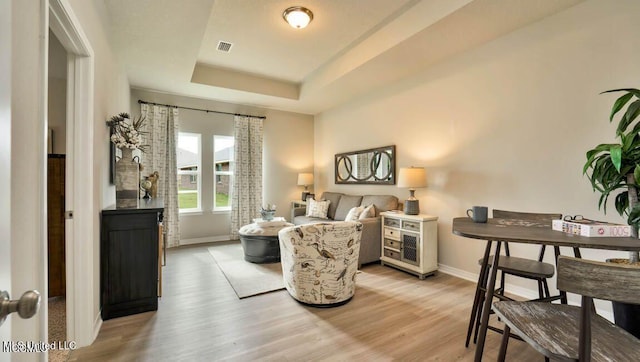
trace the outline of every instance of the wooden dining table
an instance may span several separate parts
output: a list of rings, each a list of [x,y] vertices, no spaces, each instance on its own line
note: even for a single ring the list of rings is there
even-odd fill
[[[579,248],[597,249],[621,251],[640,251],[640,240],[636,238],[624,237],[588,237],[570,234],[559,231],[552,230],[550,225],[543,225],[527,220],[497,219],[488,219],[486,223],[476,223],[469,217],[453,218],[452,230],[453,234],[469,238],[487,241],[484,256],[484,263],[481,270],[486,270],[490,254],[495,255],[488,277],[483,308],[474,361],[481,361],[483,353],[491,308],[491,302],[494,296],[497,268],[502,243],[507,242],[566,247],[573,248],[576,257],[580,257]]]

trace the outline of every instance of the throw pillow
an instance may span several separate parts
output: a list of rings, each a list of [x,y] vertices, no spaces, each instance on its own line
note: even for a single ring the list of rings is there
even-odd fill
[[[376,213],[376,210],[374,204],[372,204],[370,205],[365,207],[359,217],[359,219],[371,218],[375,217]]]
[[[359,218],[365,207],[361,206],[357,206],[359,207],[354,207],[350,209],[346,216],[345,221],[355,221],[359,220]]]
[[[330,201],[328,200],[317,201],[312,199],[308,199],[307,204],[306,217],[314,217],[326,219]]]

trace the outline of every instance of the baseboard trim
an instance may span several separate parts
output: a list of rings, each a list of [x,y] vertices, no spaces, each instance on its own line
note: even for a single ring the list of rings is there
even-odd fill
[[[99,311],[94,322],[94,327],[92,341],[91,343],[93,343],[96,339],[100,331],[103,321],[101,317],[101,313]]]
[[[185,239],[181,239],[180,241],[180,245],[189,245],[205,243],[216,242],[225,241],[229,241],[231,236],[227,235],[222,235],[224,236],[216,236],[197,238]]]
[[[466,280],[476,283],[478,278],[478,274],[466,271],[443,264],[438,264],[438,271],[447,274]]]

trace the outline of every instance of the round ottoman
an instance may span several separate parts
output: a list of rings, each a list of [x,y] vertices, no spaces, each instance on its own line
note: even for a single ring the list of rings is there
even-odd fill
[[[272,221],[261,221],[257,220],[253,223],[241,227],[239,231],[240,239],[243,248],[245,260],[254,263],[271,263],[280,262],[280,252],[278,236],[278,231],[285,227],[294,226],[282,218],[276,218]]]

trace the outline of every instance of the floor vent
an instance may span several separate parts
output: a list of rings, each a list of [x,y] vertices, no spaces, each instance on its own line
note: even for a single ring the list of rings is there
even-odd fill
[[[225,52],[229,52],[233,44],[229,42],[221,41],[219,41],[217,48],[217,50]]]

